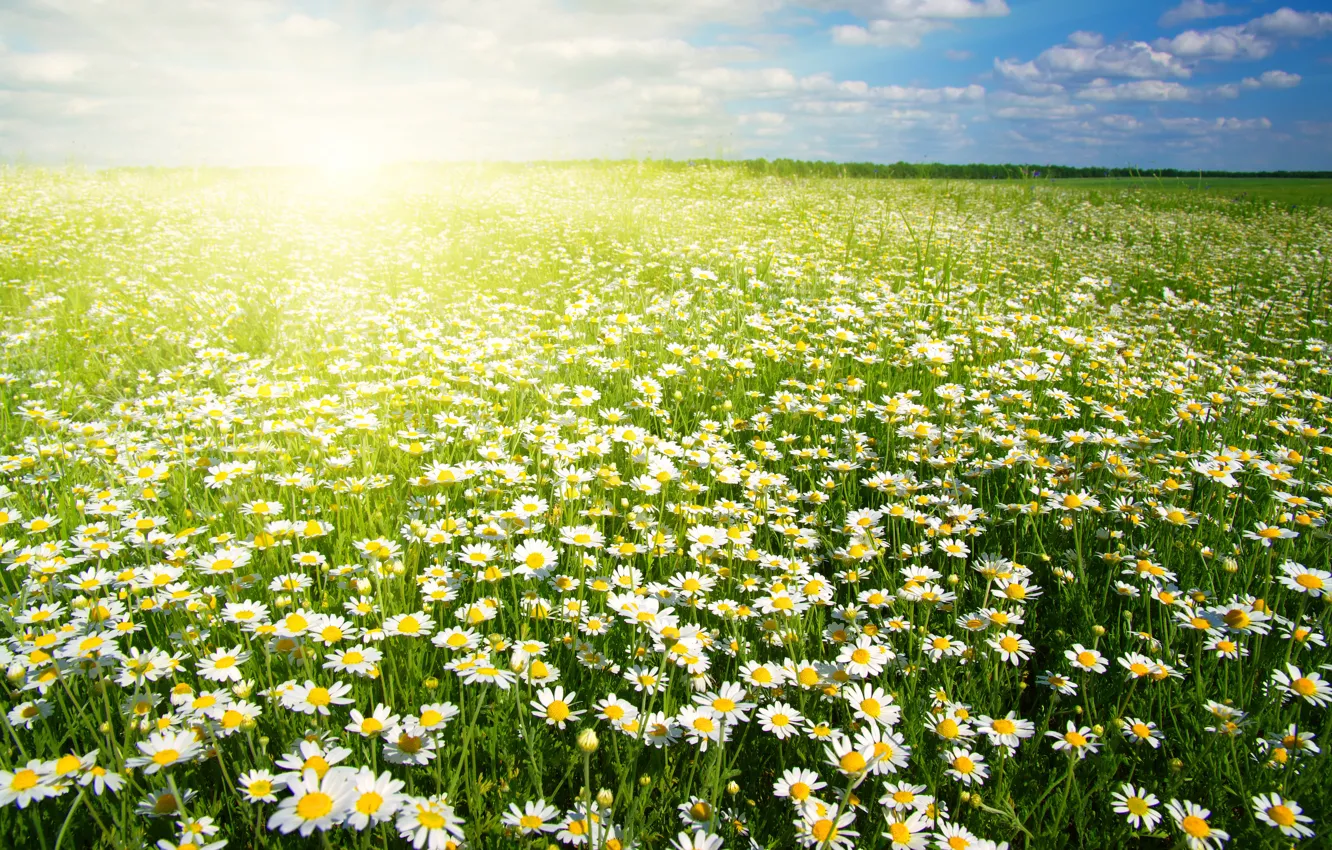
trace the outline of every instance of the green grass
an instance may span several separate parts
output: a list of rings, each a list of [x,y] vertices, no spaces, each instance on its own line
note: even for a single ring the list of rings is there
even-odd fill
[[[630,165],[592,168],[412,168],[336,181],[296,172],[4,172],[0,177],[0,512],[3,658],[0,836],[8,847],[139,847],[179,839],[182,821],[236,847],[405,847],[406,822],[356,827],[350,768],[363,769],[401,821],[425,806],[476,848],[588,843],[663,848],[689,830],[717,835],[729,847],[845,846],[889,848],[894,824],[937,837],[949,829],[1020,847],[1173,847],[1184,840],[1167,802],[1197,802],[1233,847],[1286,847],[1269,794],[1299,803],[1321,842],[1330,813],[1325,750],[1332,720],[1317,673],[1327,673],[1329,441],[1328,271],[1332,210],[1294,198],[1326,191],[1315,181],[1243,182],[1256,193],[1237,204],[1232,186],[1106,181],[947,182],[755,178],[725,167],[674,171]],[[329,801],[279,788],[264,802],[237,782],[284,772],[278,761],[325,770]],[[1156,796],[1159,824],[1137,829],[1112,807],[1125,782]],[[523,836],[503,815],[544,799],[565,831]],[[306,838],[279,831],[299,798],[311,817],[328,801],[337,825]],[[1031,727],[1011,754],[979,725],[1009,715]],[[824,782],[801,807],[775,792],[798,767]],[[892,781],[934,801],[913,814],[882,803]],[[789,739],[763,729],[759,711],[805,717]],[[344,727],[382,705],[391,731],[364,735]],[[1077,759],[1052,745],[1070,726],[1097,749]],[[531,706],[559,685],[574,716]],[[653,736],[669,719],[696,727],[664,747]],[[1104,658],[1104,673],[1078,669],[1075,644]],[[355,649],[366,667],[325,668],[331,655]],[[208,681],[209,660],[239,647],[235,664]],[[990,773],[967,785],[958,746]],[[1158,730],[1158,747],[1124,734],[1140,720]],[[598,702],[618,695],[621,721],[598,717]],[[131,761],[166,747],[165,765]],[[409,614],[419,628],[385,633]],[[471,679],[512,674],[506,687]]]

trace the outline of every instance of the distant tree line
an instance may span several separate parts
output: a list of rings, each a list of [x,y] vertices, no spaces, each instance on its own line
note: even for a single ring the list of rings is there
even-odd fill
[[[707,159],[679,160],[642,160],[643,163],[671,170],[703,167],[738,168],[756,175],[787,177],[813,177],[947,179],[1137,178],[1332,178],[1332,171],[1249,171],[1154,169],[1131,167],[1079,167],[1045,164],[957,164],[897,162],[888,164],[865,162],[848,163],[797,160],[781,158],[737,160]],[[593,160],[578,163],[565,161],[545,162],[540,164],[549,166],[572,165],[613,165],[624,161]]]

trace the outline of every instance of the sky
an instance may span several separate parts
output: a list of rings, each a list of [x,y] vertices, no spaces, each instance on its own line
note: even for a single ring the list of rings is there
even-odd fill
[[[1091,0],[358,0],[0,0],[0,161],[84,165],[318,165],[352,167],[402,161],[601,158],[789,158],[886,162],[1009,162],[1247,170],[1332,168],[1332,3]]]

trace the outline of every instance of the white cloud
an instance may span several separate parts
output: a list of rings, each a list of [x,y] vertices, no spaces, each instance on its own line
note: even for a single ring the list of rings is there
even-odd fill
[[[283,32],[301,38],[316,38],[337,32],[341,28],[338,23],[330,19],[310,17],[304,14],[297,13],[289,16],[281,23],[280,27]]]
[[[1100,34],[1082,31],[1071,34],[1066,44],[1049,48],[1028,62],[995,59],[994,70],[1003,78],[1032,94],[1054,93],[1061,82],[1076,78],[1105,77],[1148,79],[1166,77],[1189,78],[1192,70],[1172,54],[1139,41],[1105,44]]]
[[[925,34],[949,27],[947,23],[925,19],[879,19],[870,21],[867,27],[856,25],[838,25],[830,29],[833,43],[845,46],[902,47],[917,47]]]
[[[1286,6],[1273,12],[1250,21],[1245,27],[1250,31],[1262,35],[1295,39],[1307,37],[1319,37],[1332,32],[1332,12],[1298,12]]]
[[[1298,86],[1302,79],[1301,75],[1278,70],[1269,70],[1256,77],[1247,77],[1240,83],[1241,87],[1248,90],[1267,89],[1279,89],[1292,88]]]
[[[807,4],[826,10],[842,10],[866,20],[886,19],[903,20],[930,19],[935,20],[953,20],[973,18],[1000,17],[1008,15],[1010,10],[1005,0],[854,0],[850,2],[831,2],[814,2]]]
[[[1273,12],[1251,20],[1244,24],[1219,27],[1207,30],[1188,30],[1168,39],[1159,39],[1153,44],[1159,49],[1191,61],[1207,60],[1220,61],[1264,59],[1277,49],[1276,39],[1316,38],[1332,33],[1332,12],[1301,12],[1284,7]]]
[[[1010,14],[1010,10],[1005,0],[857,0],[846,2],[813,0],[810,5],[825,11],[844,11],[865,21],[865,25],[853,24],[833,26],[830,31],[834,43],[845,46],[916,47],[928,33],[943,29],[951,29],[955,20],[1000,17]]]
[[[1250,132],[1270,129],[1272,125],[1270,120],[1265,117],[1246,119],[1231,117],[1219,117],[1212,119],[1193,117],[1183,118],[1163,118],[1158,120],[1162,128],[1174,132],[1182,132],[1192,134],[1206,134],[1228,132]]]
[[[51,52],[11,53],[6,56],[0,56],[1,67],[5,67],[8,73],[23,81],[42,84],[57,84],[68,83],[79,79],[89,63],[88,58],[80,54],[62,51]]]
[[[1159,39],[1154,43],[1158,49],[1188,60],[1202,60],[1225,61],[1240,59],[1255,60],[1267,57],[1274,51],[1275,45],[1271,40],[1249,30],[1244,26],[1226,26],[1203,31],[1188,30],[1168,39]]]
[[[1141,80],[1115,84],[1104,78],[1098,78],[1093,80],[1075,95],[1080,99],[1104,102],[1138,101],[1145,102],[1187,102],[1201,99],[1200,91],[1173,81],[1149,80]]]
[[[1224,3],[1210,3],[1203,0],[1184,0],[1177,6],[1172,8],[1163,14],[1158,21],[1159,26],[1166,28],[1172,28],[1180,24],[1195,20],[1199,20],[1232,15],[1236,14],[1236,10]]]

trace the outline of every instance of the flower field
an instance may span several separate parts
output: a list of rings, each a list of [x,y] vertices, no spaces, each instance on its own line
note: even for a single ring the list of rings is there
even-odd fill
[[[341,187],[282,172],[0,172],[0,668],[0,846],[32,848],[463,847],[770,848],[1321,847],[1332,824],[1330,570],[1332,209],[1188,192],[1035,183],[776,179],[727,169],[618,166],[405,169]]]

